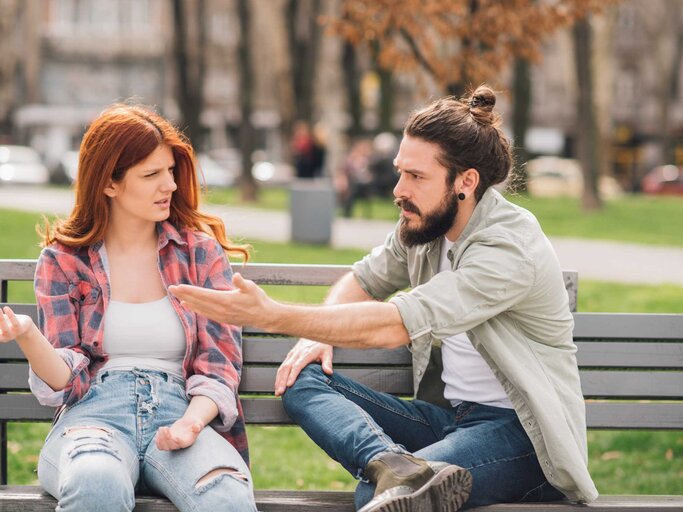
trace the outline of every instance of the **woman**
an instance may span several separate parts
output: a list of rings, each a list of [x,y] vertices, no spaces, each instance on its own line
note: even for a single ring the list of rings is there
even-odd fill
[[[15,315],[9,307],[0,312],[0,342],[15,339],[31,364],[30,387],[42,404],[59,407],[55,422],[40,455],[37,474],[43,487],[58,500],[57,511],[128,511],[134,509],[136,488],[167,496],[180,510],[255,510],[244,423],[237,392],[241,368],[241,331],[235,326],[214,322],[187,309],[166,290],[169,285],[185,283],[230,290],[232,273],[225,252],[248,257],[246,248],[229,244],[222,221],[198,211],[199,191],[192,147],[169,122],[143,107],[117,104],[104,111],[90,126],[81,144],[75,206],[68,219],[46,230],[34,281],[40,330],[27,316]]]

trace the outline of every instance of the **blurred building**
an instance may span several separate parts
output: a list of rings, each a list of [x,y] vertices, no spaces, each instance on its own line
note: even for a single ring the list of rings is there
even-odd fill
[[[77,147],[87,123],[105,106],[115,101],[129,99],[153,105],[172,119],[180,119],[173,8],[176,0],[0,0],[0,138],[34,146],[52,166],[66,150]],[[601,132],[607,141],[608,163],[625,185],[632,184],[649,168],[661,163],[683,163],[683,69],[676,57],[683,46],[682,0],[624,0],[595,20],[596,105]],[[201,57],[203,63],[200,80],[203,95],[200,119],[205,149],[235,147],[241,121],[238,50],[241,33],[236,0],[181,0],[188,13],[188,37],[200,42],[188,56],[193,64]],[[280,131],[294,122],[292,77],[294,55],[287,44],[292,30],[291,5],[287,0],[249,0],[252,22],[250,46],[254,72],[252,123],[257,127],[257,148],[267,149],[270,160],[285,158],[287,150]],[[526,142],[532,154],[572,155],[576,129],[576,75],[570,30],[563,30],[545,44],[543,61],[532,67],[531,127]],[[350,110],[348,49],[336,36],[320,38],[313,92],[312,122],[322,122],[327,129],[331,155],[340,161],[345,144],[343,135],[353,121]],[[383,82],[366,49],[354,50],[362,133],[371,134],[380,130]],[[418,72],[391,77],[392,111],[389,127],[398,132],[411,109],[439,93],[427,87]],[[337,13],[342,0],[299,0],[298,4],[327,16]],[[661,135],[665,132],[673,136],[674,157],[667,155]],[[509,123],[512,107],[504,94],[499,105]],[[513,82],[506,76],[497,87],[508,90]]]
[[[593,63],[595,82],[595,100],[599,129],[602,135],[606,170],[614,175],[626,190],[637,190],[642,176],[652,168],[663,163],[683,163],[683,6],[682,0],[654,0],[647,2],[636,0],[624,0],[600,16],[593,19],[594,40]],[[532,128],[527,135],[527,143],[531,153],[573,156],[576,133],[576,74],[570,30],[562,30],[545,45],[543,61],[532,69]]]

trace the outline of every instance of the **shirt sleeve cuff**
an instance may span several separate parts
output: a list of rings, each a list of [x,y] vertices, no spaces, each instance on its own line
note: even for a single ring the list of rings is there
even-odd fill
[[[218,416],[211,424],[214,429],[220,432],[230,431],[237,418],[238,414],[235,394],[230,388],[210,378],[203,375],[193,375],[187,380],[186,387],[188,396],[205,396],[214,401],[219,411]]]
[[[419,299],[411,294],[403,292],[400,292],[388,301],[396,306],[411,341],[411,349],[424,344],[431,344],[431,328],[428,316]]]
[[[29,377],[28,381],[30,389],[41,405],[54,407],[58,407],[63,404],[64,396],[64,390],[55,391],[29,367]],[[89,359],[84,355],[69,349],[63,348],[56,348],[56,352],[68,366],[71,371],[71,378],[83,368],[89,364]]]

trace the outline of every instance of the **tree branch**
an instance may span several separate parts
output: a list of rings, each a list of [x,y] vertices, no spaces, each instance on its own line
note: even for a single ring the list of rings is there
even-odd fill
[[[429,62],[420,49],[417,43],[411,35],[402,27],[399,31],[401,35],[405,40],[408,44],[417,62],[430,73],[433,78],[438,79],[436,71]]]

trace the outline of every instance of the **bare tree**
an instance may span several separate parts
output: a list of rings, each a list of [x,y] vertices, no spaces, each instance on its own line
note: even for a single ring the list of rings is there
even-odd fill
[[[321,30],[319,19],[321,12],[321,0],[288,0],[286,8],[286,15],[288,31],[288,40],[291,59],[295,107],[295,119],[304,120],[311,123],[313,119],[313,104],[314,82],[320,44]]]
[[[512,125],[514,145],[515,179],[514,187],[517,192],[525,192],[527,189],[527,183],[526,164],[528,160],[528,153],[525,146],[525,138],[528,127],[530,123],[530,112],[532,93],[532,88],[530,74],[530,63],[528,59],[518,56],[515,60],[513,72],[513,107]]]
[[[173,51],[176,69],[178,101],[182,119],[181,125],[184,129],[185,133],[197,149],[201,149],[202,143],[202,133],[200,119],[204,104],[203,89],[206,65],[205,61],[206,29],[205,0],[173,0],[173,12],[174,42]]]
[[[14,82],[17,63],[16,32],[17,18],[20,11],[16,0],[0,0],[0,46],[1,50],[0,55],[0,138],[9,135],[11,128],[11,114],[18,100]]]
[[[591,210],[600,209],[602,205],[598,189],[598,184],[600,164],[599,155],[599,135],[595,111],[594,98],[594,78],[591,58],[593,37],[591,24],[589,18],[583,18],[575,23],[573,29],[573,35],[575,55],[575,64],[578,90],[577,95],[577,133],[578,159],[583,171],[584,188],[582,198],[583,209]]]
[[[249,0],[238,0],[237,6],[240,25],[240,35],[238,45],[240,104],[241,121],[239,135],[242,165],[242,172],[240,178],[240,187],[243,200],[248,201],[256,201],[258,188],[251,171],[252,163],[251,159],[255,144],[255,131],[252,123],[253,103],[254,76],[251,55],[251,8]]]

